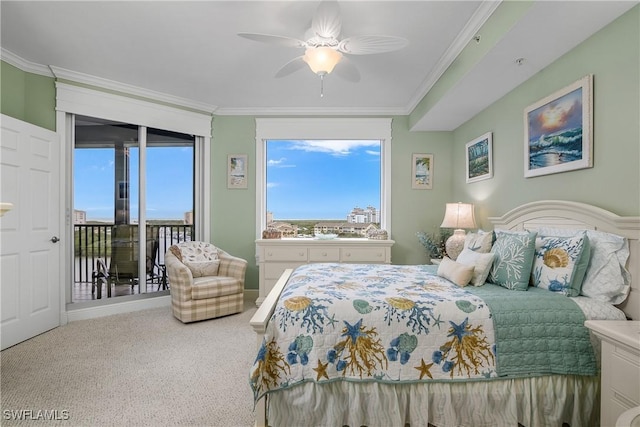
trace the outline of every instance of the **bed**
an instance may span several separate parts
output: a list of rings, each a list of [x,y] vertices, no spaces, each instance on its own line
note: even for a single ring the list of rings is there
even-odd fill
[[[598,424],[599,409],[598,343],[583,325],[588,319],[640,319],[640,289],[629,280],[639,277],[640,217],[623,217],[593,206],[575,202],[547,200],[523,204],[500,217],[490,218],[495,230],[492,243],[494,255],[488,284],[471,286],[482,277],[471,277],[469,286],[459,286],[461,265],[429,266],[313,264],[286,271],[251,320],[258,341],[258,355],[249,375],[256,402],[256,424],[277,426],[298,425],[436,426],[557,425],[585,426]],[[625,244],[609,252],[609,263],[598,264],[598,270],[621,276],[615,292],[602,296],[597,293],[610,286],[572,289],[565,274],[552,276],[534,260],[544,246],[593,247],[602,236],[622,239]],[[497,247],[509,239],[528,242],[533,238],[538,246],[528,272],[524,292],[512,289],[522,285],[500,276],[512,267]],[[581,248],[571,273],[586,276],[593,274],[594,255]],[[535,316],[543,316],[541,327],[532,323]],[[558,251],[546,250],[545,254],[558,255]],[[528,286],[531,275],[537,286]]]

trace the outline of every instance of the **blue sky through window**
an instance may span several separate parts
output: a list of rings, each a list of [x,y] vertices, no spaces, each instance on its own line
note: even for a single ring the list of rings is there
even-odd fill
[[[266,144],[266,152],[267,210],[273,213],[274,220],[295,219],[333,219],[344,220],[354,207],[365,208],[370,205],[380,210],[381,162],[381,142],[376,140],[270,140]]]
[[[154,146],[147,148],[147,219],[184,219],[184,213],[193,209],[193,147]],[[114,176],[115,172],[113,148],[84,148],[74,150],[74,209],[86,211],[88,220],[96,220],[114,222]],[[138,219],[138,169],[139,149],[132,148],[129,155],[131,178],[130,185],[131,219]]]

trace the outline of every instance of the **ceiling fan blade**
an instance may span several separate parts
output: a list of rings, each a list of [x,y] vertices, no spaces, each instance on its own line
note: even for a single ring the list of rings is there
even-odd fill
[[[360,81],[361,76],[359,71],[355,65],[345,56],[343,56],[339,63],[335,67],[332,73],[345,80],[356,83]]]
[[[278,71],[275,75],[276,78],[280,78],[288,75],[304,67],[306,64],[304,61],[302,56],[298,56],[300,57],[295,58],[288,62],[282,67]]]
[[[301,48],[306,47],[306,43],[302,41],[297,39],[284,36],[270,35],[266,34],[252,33],[238,33],[238,36],[259,42],[282,46],[289,47]]]
[[[338,37],[341,31],[341,26],[340,9],[337,1],[331,0],[323,0],[319,5],[312,20],[312,30],[314,34],[320,37],[329,39]]]
[[[402,49],[407,46],[409,42],[404,38],[392,36],[353,36],[343,40],[339,43],[338,50],[344,53],[358,55],[373,54],[389,52]]]

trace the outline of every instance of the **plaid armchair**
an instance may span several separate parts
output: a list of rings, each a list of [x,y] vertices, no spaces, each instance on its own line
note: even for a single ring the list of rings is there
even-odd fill
[[[171,246],[165,255],[165,263],[169,282],[172,301],[172,309],[174,316],[184,323],[213,318],[241,312],[243,308],[243,297],[245,274],[247,266],[247,261],[233,256],[209,243],[196,241],[194,242],[184,242]]]

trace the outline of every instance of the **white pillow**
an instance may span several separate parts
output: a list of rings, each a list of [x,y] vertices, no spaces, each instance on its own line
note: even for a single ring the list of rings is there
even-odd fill
[[[625,266],[629,256],[628,240],[621,236],[610,233],[592,230],[586,230],[587,235],[590,245],[591,252],[590,259],[581,289],[581,294],[595,299],[613,304],[619,304],[627,298],[630,290],[630,273],[626,270]],[[573,229],[540,228],[538,234],[545,236],[571,237],[585,232],[585,230]]]
[[[476,252],[470,249],[463,249],[456,261],[462,264],[475,267],[472,277],[471,282],[474,286],[482,286],[485,282],[488,276],[495,258],[495,253],[484,253]]]
[[[464,249],[469,249],[473,251],[483,253],[487,253],[491,251],[492,245],[494,240],[494,234],[492,231],[488,232],[479,229],[476,233],[469,233],[465,236]]]
[[[445,278],[451,281],[457,285],[463,287],[467,285],[473,276],[474,267],[465,265],[452,260],[448,257],[444,257],[438,266],[437,275]]]

